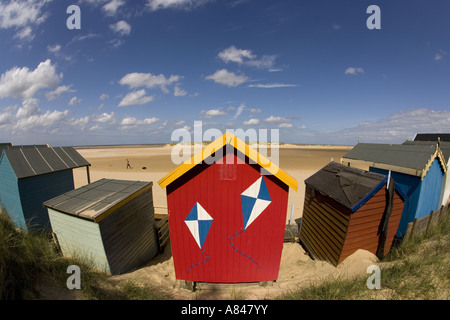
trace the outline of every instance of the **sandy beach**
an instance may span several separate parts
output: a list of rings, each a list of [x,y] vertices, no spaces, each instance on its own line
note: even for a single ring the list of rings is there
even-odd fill
[[[169,245],[163,254],[159,255],[142,268],[130,273],[113,277],[118,280],[129,279],[145,285],[157,286],[166,290],[170,289],[172,294],[178,299],[219,298],[229,299],[239,291],[246,299],[258,299],[271,298],[288,291],[326,277],[342,275],[351,276],[364,273],[369,265],[376,263],[377,259],[374,255],[364,250],[359,250],[345,260],[337,268],[326,262],[312,260],[298,243],[284,243],[281,263],[278,280],[269,286],[260,286],[256,284],[240,285],[235,287],[225,286],[225,290],[202,290],[194,292],[179,286],[179,282],[176,281],[170,249]],[[153,181],[153,198],[156,211],[163,213],[167,206],[165,190],[160,188],[157,182],[177,166],[171,160],[172,147],[166,145],[148,146],[134,146],[78,147],[77,151],[91,163],[90,172],[91,182],[104,178],[146,181]],[[279,167],[295,178],[298,182],[299,187],[297,192],[290,190],[289,195],[288,212],[286,212],[286,224],[290,221],[292,205],[294,206],[293,223],[302,216],[305,186],[303,181],[332,160],[339,162],[342,156],[350,150],[352,146],[308,146],[282,145],[279,150]],[[75,188],[87,184],[86,168],[74,169]],[[126,159],[130,161],[131,169],[126,168]]]

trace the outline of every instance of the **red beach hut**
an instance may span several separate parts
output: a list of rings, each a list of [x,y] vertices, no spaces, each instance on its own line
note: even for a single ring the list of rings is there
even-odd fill
[[[297,191],[298,182],[262,155],[232,134],[228,132],[158,181],[161,187],[166,189],[172,250],[176,279],[194,282],[229,283],[271,281],[277,280],[283,244],[288,201],[289,187]]]

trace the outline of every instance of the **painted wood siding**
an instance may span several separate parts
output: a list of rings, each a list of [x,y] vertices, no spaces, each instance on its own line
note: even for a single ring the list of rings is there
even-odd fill
[[[286,219],[289,187],[273,176],[263,176],[272,201],[263,212],[244,232],[241,199],[241,193],[261,177],[260,166],[243,163],[242,155],[227,154],[227,163],[200,164],[167,187],[167,195],[171,243],[175,270],[177,279],[198,282],[212,282],[225,283],[271,281],[278,278]],[[185,223],[185,219],[197,202],[206,210],[213,220],[202,249],[196,242]]]
[[[130,271],[151,260],[158,252],[158,246],[155,228],[154,209],[152,195],[152,189],[149,189],[119,208],[104,219],[99,222],[101,233],[106,254],[109,264],[111,274],[118,274]]]
[[[50,230],[50,224],[47,211],[43,206],[43,202],[58,196],[74,189],[74,185],[72,169],[50,173],[43,175],[20,179],[18,181],[19,188],[24,217],[31,229],[42,230]]]
[[[57,211],[50,208],[47,208],[51,223],[52,231],[56,234],[58,242],[61,248],[63,255],[69,257],[77,257],[91,264],[96,268],[102,271],[110,272],[108,262],[102,240],[99,226],[94,222]]]
[[[359,249],[363,249],[375,254],[377,250],[379,238],[378,229],[386,207],[386,189],[383,187],[357,211],[352,214],[348,227],[344,245],[338,263],[339,263]],[[385,255],[389,251],[395,234],[398,228],[403,208],[403,202],[396,192],[394,195],[394,204],[388,226],[388,232],[385,247]]]
[[[314,259],[329,261],[332,265],[337,265],[343,248],[350,217],[350,211],[336,203],[334,200],[329,199],[317,192],[313,190],[310,186],[306,186],[304,208],[301,225],[300,236],[300,240]]]
[[[432,211],[436,210],[439,206],[443,177],[443,173],[438,161],[436,158],[423,180],[417,177],[396,172],[392,172],[392,177],[405,193],[408,197],[405,203],[399,227],[396,236],[399,237],[403,237],[406,231],[407,225],[415,219],[428,215]],[[370,171],[387,175],[389,171],[370,167]]]
[[[18,184],[18,180],[13,170],[7,157],[1,154],[0,155],[0,204],[7,212],[10,218],[16,227],[20,228],[26,231],[27,229],[26,222],[23,214],[22,205],[20,199]]]

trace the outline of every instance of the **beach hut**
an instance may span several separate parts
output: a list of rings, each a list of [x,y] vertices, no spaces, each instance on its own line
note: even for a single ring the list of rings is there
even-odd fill
[[[369,166],[370,171],[387,175],[389,170],[391,170],[393,178],[401,187],[408,197],[403,210],[402,217],[396,236],[403,237],[406,231],[407,225],[416,218],[424,217],[439,208],[443,178],[447,170],[447,166],[444,157],[440,148],[437,144],[425,145],[359,143],[341,159],[341,162],[348,165],[360,165]]]
[[[207,146],[200,152],[179,166],[159,181],[160,186],[166,189],[173,260],[177,279],[193,282],[227,283],[275,281],[278,275],[283,244],[288,203],[289,188],[297,190],[298,185],[297,181],[244,142],[228,132]]]
[[[381,260],[387,254],[391,246],[400,221],[404,203],[406,197],[395,181],[387,176],[359,169],[348,167],[338,163],[331,162],[305,180],[305,199],[300,231],[300,241],[310,255],[315,259],[328,261],[336,266],[360,248],[376,254]]]
[[[417,134],[416,134],[413,140],[416,141],[435,141],[433,142],[441,141],[450,142],[450,133],[419,133]]]
[[[442,141],[433,141],[418,140],[414,141],[406,141],[402,144],[411,145],[426,145],[433,146],[438,143],[441,150],[447,166],[447,171],[444,176],[443,179],[442,189],[440,199],[440,205],[446,205],[450,200],[450,176],[448,172],[448,168],[450,164],[450,142]]]
[[[88,168],[90,164],[72,147],[50,147],[46,145],[40,146],[4,146],[0,156],[0,204],[7,212],[15,226],[26,231],[30,228],[38,230],[49,230],[50,226],[47,211],[42,206],[42,202],[74,189],[74,182],[72,169],[82,167]]]
[[[153,258],[158,252],[158,245],[156,237],[154,211],[152,195],[152,182],[102,179],[66,193],[47,201],[43,205],[47,208],[53,232],[64,256],[76,256],[89,261],[97,268],[111,274],[120,274],[130,271]]]

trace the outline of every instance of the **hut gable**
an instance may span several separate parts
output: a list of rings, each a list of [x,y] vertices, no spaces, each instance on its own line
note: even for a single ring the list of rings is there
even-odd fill
[[[275,164],[244,142],[229,132],[226,132],[225,134],[204,148],[204,149],[187,160],[163,178],[158,182],[162,189],[166,187],[197,166],[205,162],[206,159],[212,156],[217,152],[221,150],[225,150],[228,145],[244,155],[254,163],[258,165],[272,175],[273,175],[297,192],[298,182],[281,169]],[[224,157],[227,151],[223,152]]]

